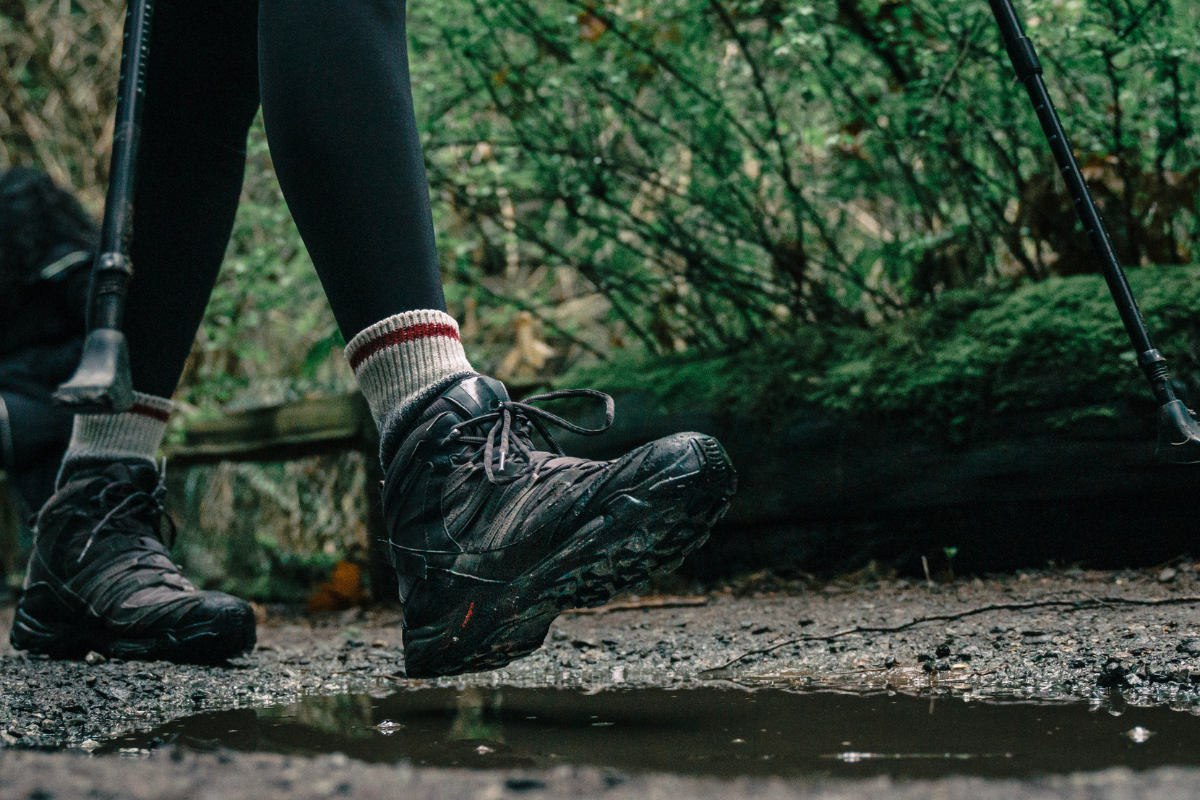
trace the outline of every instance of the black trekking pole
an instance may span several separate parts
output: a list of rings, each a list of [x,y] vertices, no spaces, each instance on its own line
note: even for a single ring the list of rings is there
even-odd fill
[[[1142,317],[1125,275],[1117,259],[1104,224],[1080,170],[1042,77],[1041,65],[1031,41],[1025,34],[1011,0],[988,0],[999,27],[1008,55],[1019,80],[1025,87],[1032,101],[1040,123],[1094,251],[1101,263],[1104,275],[1122,321],[1159,406],[1158,419],[1158,454],[1163,460],[1174,463],[1200,463],[1200,427],[1182,401],[1177,399],[1171,385],[1165,359],[1152,345]]]
[[[121,329],[126,293],[134,272],[127,252],[132,229],[133,196],[144,84],[144,74],[152,10],[151,0],[130,0],[126,15],[110,173],[99,249],[93,266],[89,292],[88,329],[79,366],[70,380],[60,386],[54,396],[57,403],[80,413],[115,413],[127,410],[133,403],[127,344]]]

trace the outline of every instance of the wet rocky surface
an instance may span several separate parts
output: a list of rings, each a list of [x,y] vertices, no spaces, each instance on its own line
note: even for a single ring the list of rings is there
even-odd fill
[[[399,689],[425,687],[555,687],[595,691],[617,688],[773,687],[873,691],[980,699],[1080,700],[1113,714],[1131,706],[1163,705],[1184,714],[1200,712],[1200,602],[1153,606],[1124,605],[1112,599],[1181,599],[1200,595],[1200,581],[1190,563],[1141,572],[1060,571],[928,585],[923,581],[842,581],[777,593],[768,578],[748,579],[707,597],[705,605],[624,610],[595,615],[566,615],[556,622],[544,648],[529,658],[493,673],[423,682],[404,679],[398,611],[382,608],[312,619],[282,610],[269,610],[255,652],[221,667],[106,661],[56,661],[31,658],[0,644],[0,798],[27,785],[24,765],[42,775],[99,775],[129,760],[86,756],[112,737],[143,731],[197,712],[287,704],[302,696],[353,693],[381,696]],[[321,759],[295,758],[288,763],[262,754],[199,754],[165,749],[138,763],[138,771],[184,786],[207,759],[272,764],[266,771],[309,771]],[[925,623],[896,633],[867,633],[821,638],[854,626],[894,626],[920,616],[960,612],[991,604],[1053,600],[1089,604],[1084,610],[1045,608],[993,611],[957,620]],[[500,797],[514,790],[498,777],[450,771],[463,793]],[[1200,787],[1190,770],[1140,773],[1094,773],[1145,787],[1158,780]],[[426,781],[425,768],[366,767],[352,760],[344,769],[374,775],[370,781]],[[743,653],[804,636],[816,638],[742,660],[728,669],[716,669]],[[767,782],[754,792],[820,793],[812,784]],[[708,796],[703,779],[688,779],[686,794]],[[564,781],[592,780],[586,770],[559,777]],[[639,777],[620,787],[594,789],[610,793],[656,777]],[[0,612],[0,632],[8,631],[10,609]],[[132,785],[120,790],[136,797],[142,788]],[[33,755],[32,750],[63,750],[67,753]],[[1037,789],[1056,797],[1049,781]],[[228,796],[243,792],[231,782]]]
[[[702,779],[668,775],[628,775],[602,769],[564,766],[544,771],[480,771],[414,768],[405,764],[391,766],[367,764],[335,754],[308,759],[279,755],[199,754],[176,750],[143,757],[92,758],[24,752],[0,753],[0,800],[47,800],[70,797],[192,799],[209,798],[266,800],[324,798],[405,798],[499,800],[522,798],[569,798],[573,800],[657,800],[666,798],[784,800],[929,800],[1046,800],[1061,798],[1065,800],[1183,800],[1200,794],[1200,771],[1169,768],[1143,772],[1119,769],[1019,781],[953,777],[933,781],[874,778],[866,780]]]

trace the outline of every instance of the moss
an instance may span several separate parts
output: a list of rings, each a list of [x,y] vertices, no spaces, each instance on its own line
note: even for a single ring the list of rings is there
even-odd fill
[[[810,327],[738,352],[711,356],[685,354],[655,359],[631,351],[603,363],[573,370],[558,382],[564,386],[590,386],[611,392],[650,391],[666,408],[699,407],[739,415],[773,415],[806,409],[844,417],[887,417],[895,423],[955,434],[995,416],[1023,412],[1093,409],[1083,416],[1109,414],[1102,407],[1151,400],[1102,277],[1078,276],[1028,285],[1010,293],[953,292],[905,319],[868,331]],[[1200,296],[1200,267],[1144,267],[1130,272],[1130,281],[1140,301],[1154,341],[1171,363],[1173,376],[1196,395]]]

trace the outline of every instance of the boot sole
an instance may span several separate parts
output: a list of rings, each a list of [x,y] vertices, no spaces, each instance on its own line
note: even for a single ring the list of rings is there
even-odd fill
[[[482,590],[463,599],[454,613],[431,625],[405,631],[405,672],[409,678],[437,677],[498,669],[540,648],[554,619],[567,609],[601,606],[617,593],[677,568],[685,557],[706,541],[712,528],[728,508],[737,480],[729,459],[715,439],[697,439],[704,458],[703,473],[687,503],[671,504],[656,514],[646,502],[629,497],[606,516],[585,524],[571,546],[555,553],[524,576],[493,591]]]
[[[219,663],[253,649],[256,641],[255,618],[249,606],[225,609],[208,622],[152,637],[131,639],[113,636],[97,622],[86,626],[60,621],[48,622],[36,619],[18,605],[10,635],[10,643],[14,649],[61,658],[79,658],[90,651],[125,660],[166,660],[175,662],[204,664]]]

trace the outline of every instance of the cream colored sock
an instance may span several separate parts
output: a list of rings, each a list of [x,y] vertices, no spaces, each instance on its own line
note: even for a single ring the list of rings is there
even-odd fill
[[[460,379],[476,374],[467,360],[459,336],[458,324],[449,314],[436,310],[417,310],[394,315],[365,329],[350,341],[345,352],[381,434],[381,457],[386,467],[399,443],[396,439],[410,427],[425,407],[447,388]]]
[[[120,459],[144,459],[152,462],[162,441],[173,405],[171,400],[151,395],[135,392],[133,405],[129,411],[117,414],[79,415],[74,416],[73,431],[63,462],[79,459],[113,460]]]

